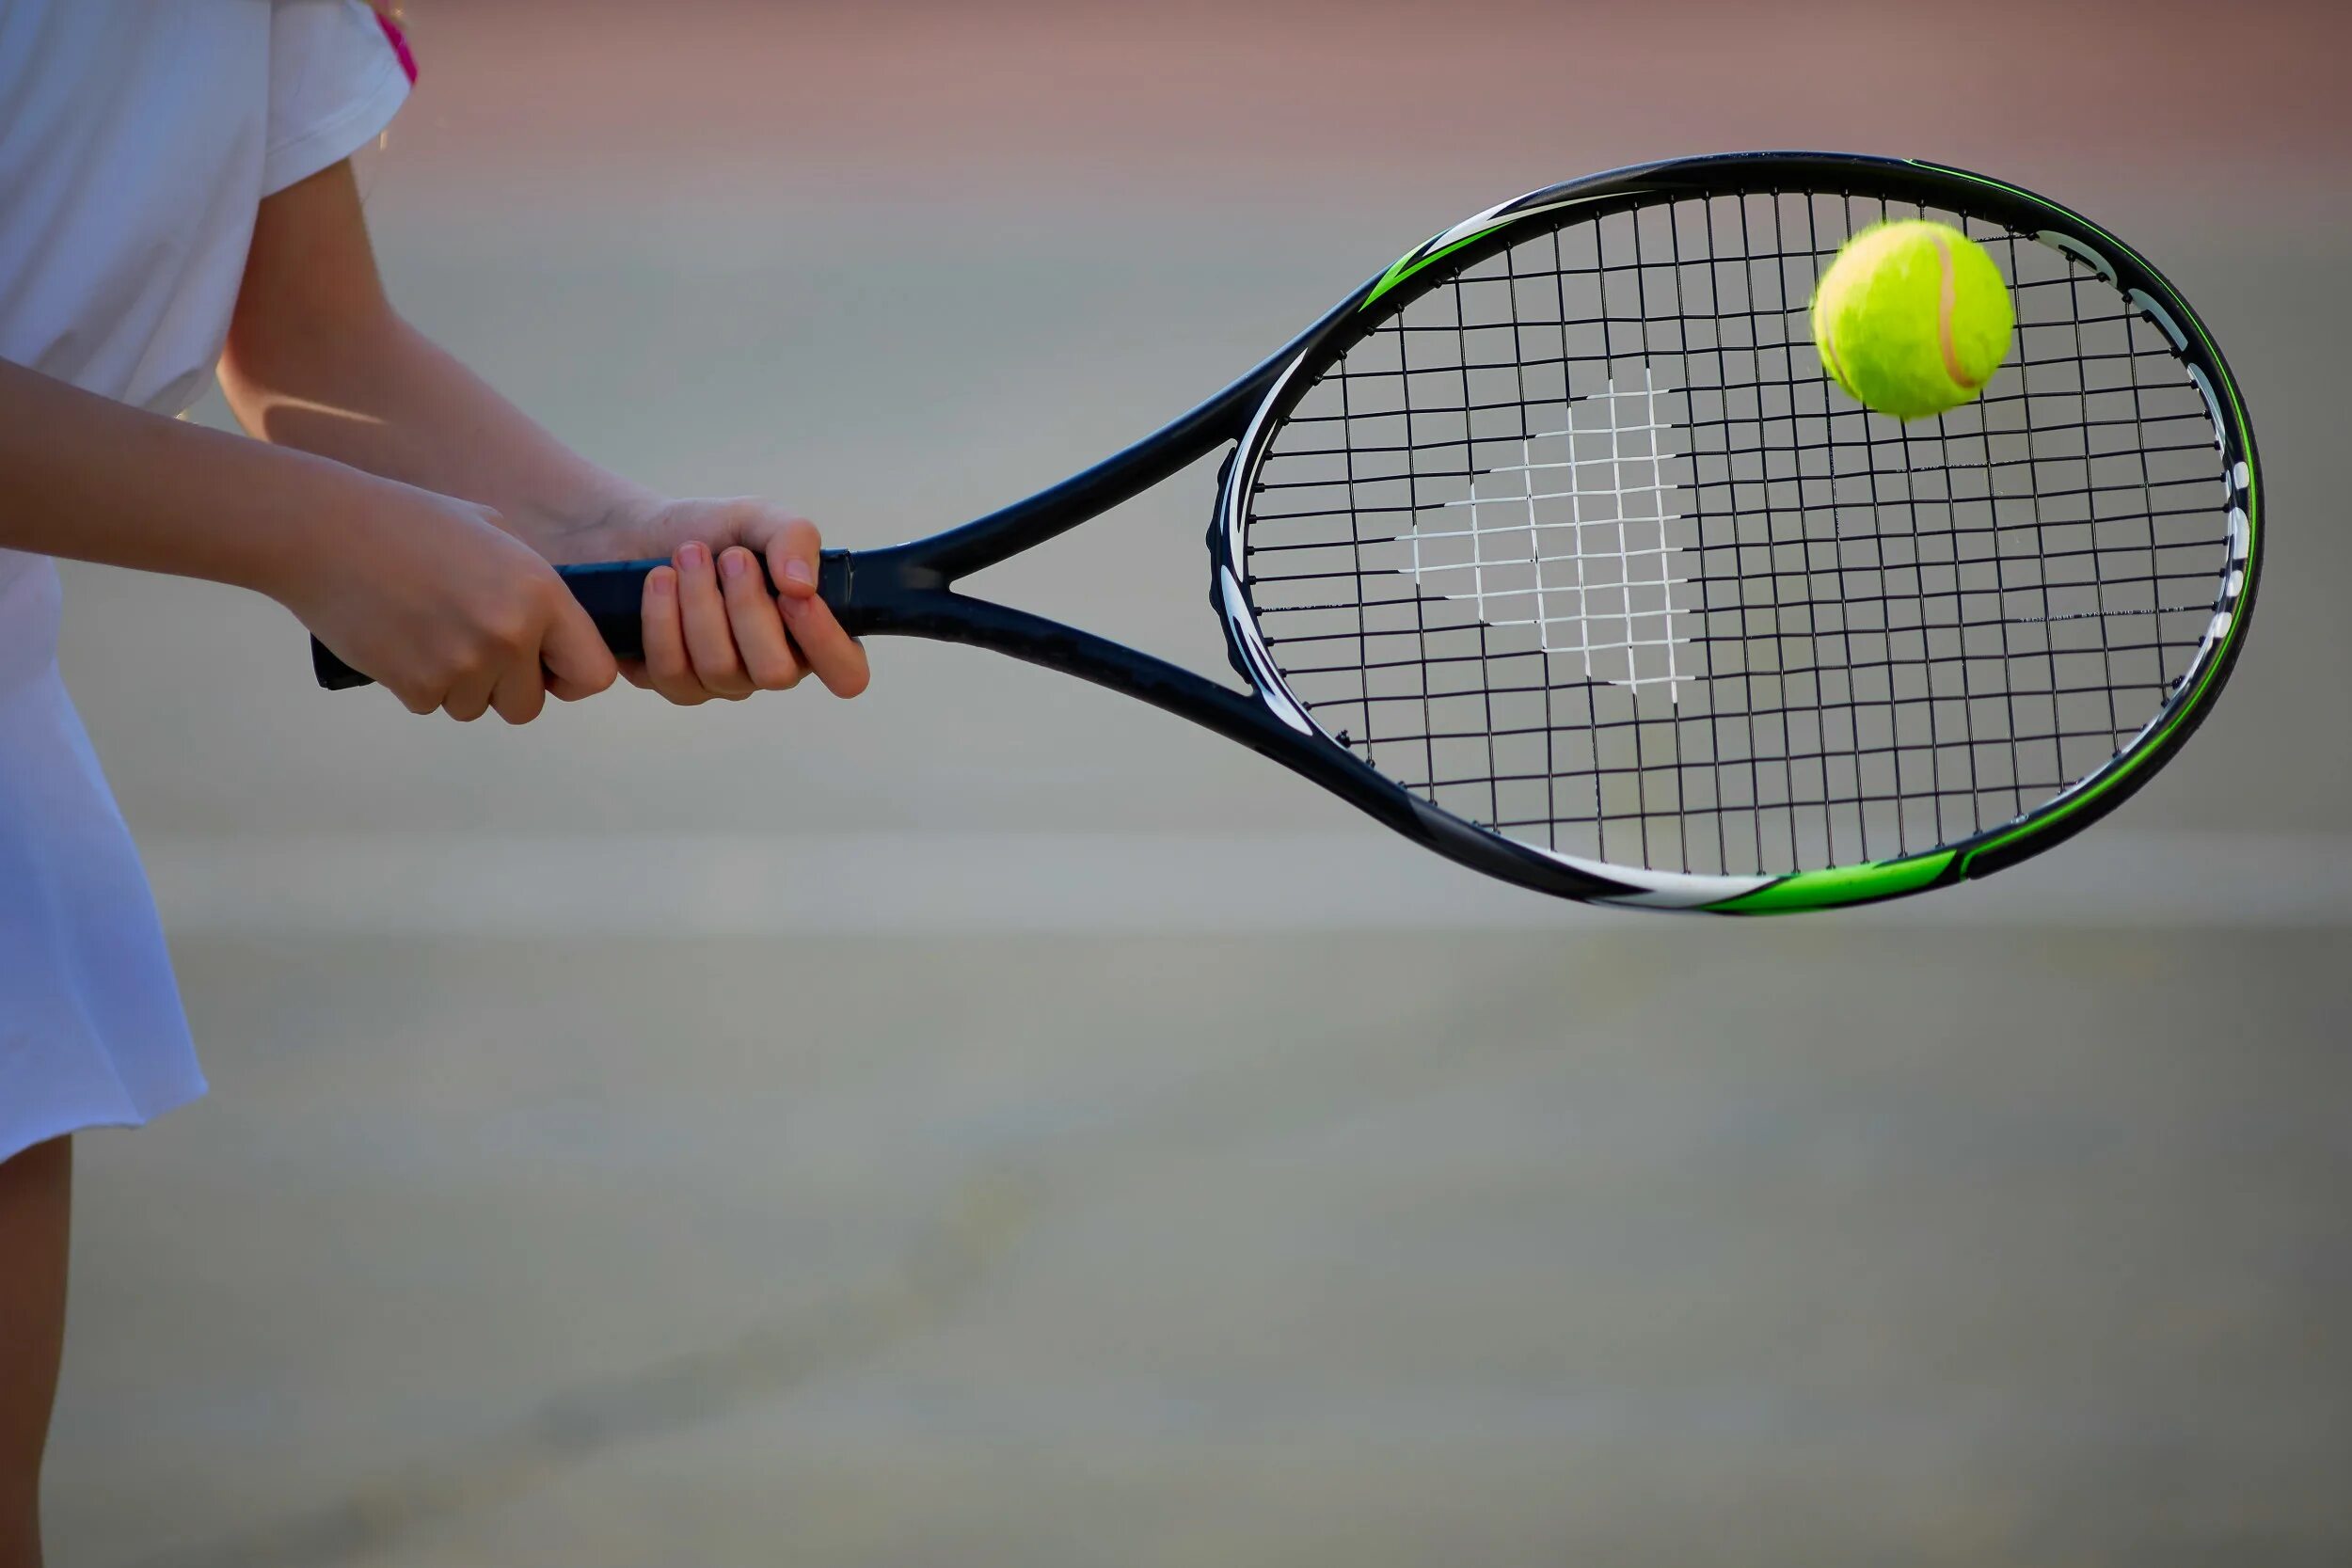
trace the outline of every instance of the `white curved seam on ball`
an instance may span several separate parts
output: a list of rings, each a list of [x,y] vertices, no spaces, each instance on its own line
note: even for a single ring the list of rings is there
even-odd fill
[[[1957,386],[1969,390],[1976,390],[1981,383],[1967,376],[1960,362],[1953,336],[1953,325],[1956,309],[1956,268],[1950,249],[1941,234],[1931,231],[1928,237],[1938,254],[1941,271],[1938,316],[1938,343],[1947,375]]]
[[[1843,389],[1851,392],[1851,383],[1844,372],[1836,351],[1835,340],[1835,310],[1823,322],[1818,337],[1820,348],[1834,381]]]

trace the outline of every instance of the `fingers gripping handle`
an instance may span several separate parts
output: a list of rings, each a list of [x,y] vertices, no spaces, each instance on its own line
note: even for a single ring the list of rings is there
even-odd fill
[[[641,608],[644,580],[651,569],[667,562],[649,560],[557,567],[558,574],[591,617],[603,639],[618,658],[635,658],[643,656]],[[373,684],[373,679],[341,658],[314,637],[312,641],[312,664],[320,686],[331,690],[349,689]]]
[[[664,560],[641,561],[558,566],[557,573],[590,616],[603,639],[617,657],[630,660],[644,657],[641,610],[645,578],[656,567],[670,563]],[[351,666],[313,637],[312,662],[319,686],[332,691],[372,685],[373,679]],[[846,610],[850,600],[850,551],[824,551],[819,563],[818,593],[838,613]]]

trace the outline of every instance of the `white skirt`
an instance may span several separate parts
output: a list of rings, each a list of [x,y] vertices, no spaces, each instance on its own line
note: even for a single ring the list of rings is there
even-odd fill
[[[54,656],[58,584],[53,562],[0,551],[0,1160],[59,1134],[102,1125],[137,1125],[205,1091],[151,894],[133,844],[57,671]]]

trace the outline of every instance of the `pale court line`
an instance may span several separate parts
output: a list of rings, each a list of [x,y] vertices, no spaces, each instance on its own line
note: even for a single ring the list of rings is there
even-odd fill
[[[155,840],[145,852],[167,930],[177,937],[233,932],[286,937],[664,938],[1204,931],[1576,930],[1609,925],[1670,934],[1695,918],[1589,909],[1503,885],[1372,828],[1309,834],[857,833],[828,835],[230,837]],[[1938,927],[2352,927],[2352,836],[2096,832],[1990,880],[1883,906],[1801,919]]]

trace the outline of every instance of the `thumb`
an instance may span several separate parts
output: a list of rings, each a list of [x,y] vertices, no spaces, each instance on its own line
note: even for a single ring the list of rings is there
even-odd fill
[[[548,673],[547,688],[562,701],[576,701],[603,691],[612,685],[619,673],[616,659],[586,610],[565,591],[540,645],[540,658]]]
[[[775,592],[784,597],[804,599],[816,596],[821,538],[814,523],[796,517],[780,529],[768,545],[767,555],[771,578]]]

